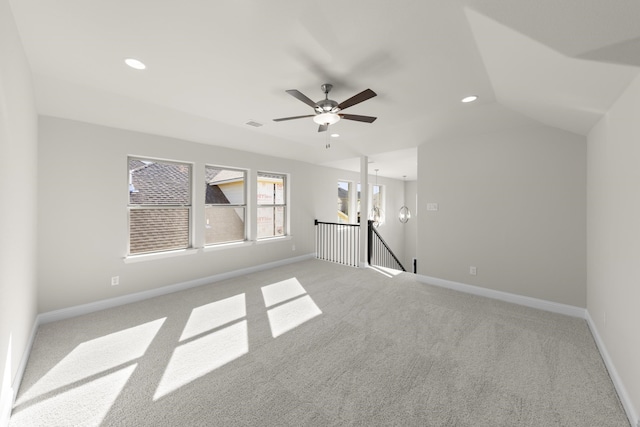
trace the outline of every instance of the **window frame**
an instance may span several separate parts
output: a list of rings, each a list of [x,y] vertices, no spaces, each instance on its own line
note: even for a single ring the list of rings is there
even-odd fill
[[[126,258],[168,253],[171,252],[188,250],[193,248],[193,213],[193,204],[194,196],[193,191],[194,167],[193,163],[185,161],[162,159],[145,156],[128,155],[126,161],[127,165],[128,183],[127,218],[127,233]],[[130,195],[132,191],[133,185],[130,164],[131,160],[137,160],[142,162],[159,163],[164,164],[186,166],[188,169],[188,185],[187,194],[189,199],[187,204],[132,204]],[[138,210],[153,210],[166,209],[175,210],[187,208],[188,227],[187,236],[187,245],[183,247],[170,248],[131,253],[131,211]]]
[[[256,175],[256,233],[255,235],[256,241],[266,241],[264,240],[283,238],[289,236],[289,205],[288,201],[289,197],[289,184],[290,178],[288,174],[284,173],[276,172],[258,171]],[[274,235],[263,237],[259,237],[259,224],[258,220],[259,216],[259,212],[261,208],[267,208],[271,206],[274,210],[274,225],[275,223],[275,208],[279,207],[283,207],[283,235]],[[283,187],[282,195],[283,203],[277,203],[274,196],[274,204],[268,204],[260,203],[259,196],[259,182],[261,176],[282,179]]]
[[[212,204],[206,202],[206,192],[205,195],[204,206],[205,226],[206,228],[206,211],[208,207],[219,207],[231,209],[244,208],[243,229],[243,239],[232,240],[221,242],[207,243],[206,238],[206,229],[205,227],[203,248],[219,247],[221,245],[246,242],[248,239],[248,220],[249,216],[248,209],[248,184],[249,172],[247,169],[215,165],[209,164],[205,164],[205,185],[209,185],[206,178],[206,168],[213,168],[232,171],[241,172],[243,173],[243,188],[242,192],[243,204]]]

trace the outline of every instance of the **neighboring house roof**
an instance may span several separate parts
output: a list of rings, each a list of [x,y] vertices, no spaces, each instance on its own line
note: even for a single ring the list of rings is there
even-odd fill
[[[205,204],[229,204],[229,201],[222,190],[216,185],[206,185],[206,197]]]
[[[130,188],[130,203],[144,205],[187,205],[191,204],[190,197],[191,190],[189,181],[190,169],[189,165],[179,164],[148,162],[144,162],[137,160],[129,160],[132,188]]]
[[[208,165],[205,169],[205,178],[207,183],[214,179],[216,175],[220,173],[221,169],[214,168],[209,166]]]

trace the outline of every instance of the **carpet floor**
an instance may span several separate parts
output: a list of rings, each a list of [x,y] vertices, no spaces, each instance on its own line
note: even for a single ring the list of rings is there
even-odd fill
[[[9,426],[378,426],[630,426],[585,321],[418,283],[414,275],[403,273],[390,277],[370,269],[357,269],[315,260],[310,260],[41,326],[38,330]]]

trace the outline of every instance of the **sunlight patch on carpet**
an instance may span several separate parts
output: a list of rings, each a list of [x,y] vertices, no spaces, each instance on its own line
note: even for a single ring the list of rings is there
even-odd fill
[[[156,320],[90,340],[82,343],[76,347],[64,358],[50,370],[35,384],[21,396],[18,403],[24,402],[45,394],[101,374],[108,370],[142,357],[167,318],[162,318]]]
[[[390,268],[379,266],[377,266],[371,265],[370,268],[375,271],[385,276],[391,278],[398,275],[402,273],[402,272],[403,271]]]
[[[294,277],[289,279],[269,285],[265,286],[261,288],[266,308],[282,303],[282,304],[272,308],[267,311],[273,338],[277,337],[301,325],[322,313],[297,278]]]
[[[181,345],[175,349],[154,395],[154,401],[178,389],[249,352],[247,320],[244,320],[194,340]]]
[[[138,364],[134,364],[124,368],[90,381],[78,386],[66,387],[51,397],[19,410],[12,415],[12,423],[19,425],[45,426],[50,425],[83,426],[97,426],[101,424]]]
[[[279,303],[296,297],[307,293],[296,277],[265,286],[261,288],[266,307],[269,307]]]
[[[314,302],[310,296],[307,295],[271,309],[267,311],[273,337],[275,338],[297,327],[323,313]]]
[[[225,299],[207,304],[193,309],[180,338],[180,342],[216,328],[240,319],[246,316],[246,301],[245,294],[243,293]]]

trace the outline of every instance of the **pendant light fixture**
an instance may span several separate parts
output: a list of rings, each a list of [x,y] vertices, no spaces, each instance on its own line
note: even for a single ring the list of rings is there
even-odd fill
[[[404,224],[408,222],[411,217],[411,213],[409,209],[406,205],[403,204],[399,211],[399,215],[398,217],[400,222]],[[403,176],[403,180],[406,186],[406,176],[407,175]]]

